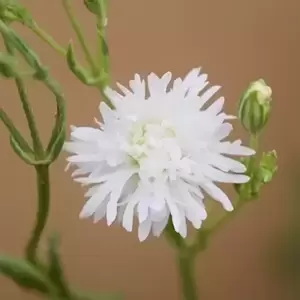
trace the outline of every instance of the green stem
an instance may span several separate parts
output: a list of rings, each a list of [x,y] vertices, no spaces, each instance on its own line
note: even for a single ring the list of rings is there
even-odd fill
[[[43,158],[43,148],[36,125],[35,120],[27,95],[23,81],[20,77],[16,77],[15,82],[19,95],[25,115],[32,139],[33,147],[35,154],[36,158],[40,159]],[[4,37],[4,43],[7,50],[10,55],[14,56],[14,50],[6,39]]]
[[[37,263],[36,253],[40,239],[46,224],[49,212],[50,200],[50,192],[49,169],[49,165],[41,165],[35,167],[36,171],[37,182],[38,200],[38,208],[36,216],[36,222],[29,241],[26,248],[26,256],[28,260],[35,264]]]
[[[66,55],[66,50],[57,43],[48,33],[41,28],[39,26],[37,23],[34,23],[33,25],[29,27],[36,35],[44,41],[51,47],[55,50],[60,54],[64,56]]]
[[[63,0],[62,3],[71,24],[75,32],[79,42],[81,46],[87,61],[89,64],[92,71],[94,75],[98,75],[98,70],[95,64],[85,41],[84,36],[82,32],[79,24],[74,15],[70,1],[71,0]]]
[[[195,276],[195,259],[197,253],[193,251],[194,249],[186,243],[184,239],[175,231],[171,218],[170,217],[166,228],[164,232],[167,239],[177,250],[177,255],[178,269],[181,282],[181,288],[183,299],[181,300],[197,300],[197,288]]]
[[[173,226],[172,220],[171,217],[170,217],[167,225],[164,231],[164,233],[168,241],[179,250],[180,249],[185,248],[186,246],[185,240],[176,232]]]
[[[196,300],[198,299],[197,294],[197,286],[195,276],[195,256],[190,253],[191,252],[185,251],[180,251],[178,257],[178,268],[181,282],[182,300]]]
[[[104,40],[106,37],[106,35],[104,23],[106,18],[107,18],[106,5],[105,5],[103,0],[98,0],[98,3],[97,3],[99,7],[98,12],[99,12],[97,16],[97,36],[98,46],[99,66],[100,68],[104,68],[104,61],[103,44]],[[104,70],[104,72],[108,72],[108,70]]]
[[[22,79],[16,77],[15,81],[19,95],[22,105],[26,118],[30,132],[33,144],[33,148],[36,156],[36,158],[40,159],[43,158],[44,151],[43,150],[43,145],[42,145],[36,125],[34,116],[31,109],[25,89]]]
[[[220,228],[226,223],[233,218],[242,207],[247,203],[248,203],[247,201],[243,201],[240,196],[236,197],[238,198],[234,207],[234,210],[230,212],[226,212],[224,216],[209,230],[209,236],[210,238],[212,234],[218,231],[219,227]]]

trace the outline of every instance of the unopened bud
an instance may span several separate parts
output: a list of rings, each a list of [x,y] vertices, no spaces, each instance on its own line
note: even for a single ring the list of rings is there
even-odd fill
[[[8,78],[13,78],[17,76],[18,75],[17,64],[17,63],[14,57],[7,54],[1,53],[0,54],[0,76],[2,76]]]
[[[252,82],[240,99],[238,115],[245,129],[252,134],[257,134],[263,129],[267,122],[269,117],[271,106],[271,101],[272,91],[270,87],[266,85],[265,81],[261,79],[254,82]]]
[[[33,20],[31,16],[27,10],[22,6],[19,4],[17,0],[0,0],[0,18],[6,23],[17,22],[21,23],[26,26],[31,27],[33,24]]]

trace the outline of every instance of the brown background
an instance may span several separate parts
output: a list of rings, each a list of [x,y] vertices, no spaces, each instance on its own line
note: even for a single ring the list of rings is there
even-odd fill
[[[215,236],[206,252],[201,254],[197,262],[198,274],[197,280],[202,300],[273,300],[297,299],[294,285],[283,280],[283,274],[277,274],[273,269],[281,260],[277,258],[270,261],[274,251],[273,241],[288,223],[288,210],[291,197],[293,170],[297,163],[300,144],[298,136],[299,104],[300,4],[299,0],[205,0],[111,0],[109,10],[109,26],[108,30],[111,59],[112,83],[116,80],[126,83],[135,72],[146,74],[152,71],[160,73],[170,70],[180,77],[193,67],[201,66],[210,75],[210,82],[224,86],[222,92],[227,98],[226,110],[233,114],[239,95],[251,80],[264,78],[273,90],[273,115],[264,136],[263,149],[277,149],[280,157],[280,170],[271,186],[265,188],[259,201],[249,205],[242,211]],[[179,299],[177,275],[172,251],[163,239],[151,239],[140,245],[135,234],[130,234],[115,225],[108,229],[104,223],[94,225],[89,221],[78,221],[78,215],[83,203],[83,190],[71,181],[69,174],[64,172],[65,154],[51,168],[52,184],[52,204],[48,232],[58,230],[63,237],[62,252],[68,275],[73,283],[85,289],[102,290],[121,290],[130,300]],[[19,160],[9,147],[6,130],[0,126],[1,150],[0,252],[20,255],[30,231],[35,212],[35,184],[33,171]],[[97,92],[85,87],[70,74],[63,59],[31,33],[20,26],[15,27],[40,55],[44,63],[51,67],[51,72],[62,85],[67,98],[68,124],[84,125],[92,123],[93,117],[98,117],[97,108],[100,100]],[[74,35],[58,0],[22,0],[39,24],[54,36],[57,41],[64,46]],[[54,110],[54,102],[51,95],[40,84],[28,82],[29,91],[43,136],[48,137]],[[19,127],[26,129],[20,106],[12,82],[1,80],[1,104],[11,115]],[[85,9],[79,0],[73,0],[74,4],[91,45],[95,45],[93,18]],[[22,292],[6,279],[0,278],[0,299],[37,299]]]

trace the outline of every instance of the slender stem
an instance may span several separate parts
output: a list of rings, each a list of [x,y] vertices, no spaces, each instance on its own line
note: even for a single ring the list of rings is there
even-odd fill
[[[98,2],[99,10],[98,8],[97,23],[97,36],[98,46],[99,66],[100,68],[104,68],[105,67],[103,63],[104,62],[103,57],[104,59],[103,46],[104,40],[106,36],[106,32],[105,29],[107,16],[106,7],[103,0],[97,0]],[[106,72],[109,70],[103,70]]]
[[[196,300],[198,299],[197,292],[197,286],[195,276],[195,256],[188,252],[180,251],[178,257],[178,268],[181,282],[182,300]]]
[[[57,43],[48,33],[41,28],[39,26],[37,23],[34,23],[33,26],[28,27],[39,37],[60,54],[63,56],[67,55],[66,54],[66,50]]]
[[[168,241],[179,250],[180,249],[185,248],[186,246],[185,240],[175,231],[171,218],[170,217],[167,225],[164,231],[164,233]]]
[[[79,42],[81,46],[87,61],[89,64],[94,75],[98,75],[98,71],[96,66],[91,55],[84,38],[84,36],[82,32],[79,24],[74,15],[70,1],[71,0],[63,0],[62,3],[68,17],[75,32]]]
[[[181,282],[181,289],[183,297],[183,300],[197,300],[197,287],[195,277],[195,263],[196,253],[192,247],[188,245],[185,241],[175,230],[173,226],[171,218],[170,218],[166,228],[164,232],[167,239],[177,250],[177,255],[178,269]]]
[[[249,157],[248,170],[248,174],[251,176],[255,167],[256,157],[256,155]],[[256,151],[258,150],[258,135],[255,135],[251,134],[250,137],[250,147]]]
[[[237,198],[236,204],[233,211],[229,212],[226,212],[224,216],[215,224],[211,230],[209,230],[209,237],[214,233],[218,231],[219,228],[223,226],[223,224],[224,224],[234,217],[237,213],[247,202],[248,201],[241,201],[243,200],[239,195]]]
[[[43,145],[42,145],[36,125],[35,120],[27,95],[23,81],[20,77],[16,77],[15,82],[19,95],[26,118],[27,122],[30,132],[32,140],[34,150],[36,158],[43,158]],[[9,54],[13,56],[15,54],[13,48],[5,38],[4,39],[4,43],[7,50]]]
[[[100,83],[98,87],[103,101],[112,109],[114,109],[114,105],[112,103],[108,98],[104,92],[109,80],[109,56],[107,51],[106,34],[106,30],[107,8],[107,4],[103,2],[106,0],[97,0],[98,7],[97,24],[97,43],[98,47],[97,51],[97,55],[99,67],[98,73],[104,78]]]
[[[22,79],[16,77],[15,81],[19,95],[22,105],[27,121],[31,136],[33,144],[33,148],[37,158],[43,158],[43,147],[36,125],[34,116],[31,109],[25,89]]]
[[[36,216],[36,222],[29,241],[26,248],[26,255],[28,260],[35,264],[37,263],[36,253],[40,239],[46,224],[49,212],[50,200],[50,192],[49,169],[49,165],[41,165],[35,167],[36,171],[37,182],[38,202],[38,208]]]

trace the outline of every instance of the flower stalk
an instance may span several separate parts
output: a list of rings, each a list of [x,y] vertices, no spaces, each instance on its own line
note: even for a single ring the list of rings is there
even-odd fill
[[[56,42],[52,36],[50,35],[35,22],[33,22],[33,24],[29,26],[28,27],[41,39],[45,42],[58,53],[63,56],[67,55],[66,54],[66,50]]]
[[[97,67],[89,50],[83,34],[79,23],[74,15],[70,1],[71,0],[63,0],[62,2],[64,9],[73,28],[84,54],[87,61],[92,71],[93,75],[98,75],[98,71]]]
[[[180,276],[181,284],[182,296],[182,300],[199,300],[197,293],[197,286],[195,276],[195,257],[189,253],[185,253],[184,251],[181,251],[178,256],[178,268]]]
[[[31,233],[31,236],[26,247],[26,256],[28,260],[34,264],[38,264],[37,257],[37,252],[38,246],[48,218],[49,213],[50,199],[50,188],[49,171],[49,167],[50,166],[46,165],[35,166],[37,182],[38,207],[36,215],[36,221],[33,229]]]
[[[27,122],[30,132],[32,140],[33,145],[33,149],[37,159],[42,159],[43,157],[43,148],[36,124],[35,120],[28,98],[23,81],[17,74],[15,78],[15,82],[18,92],[19,96]],[[14,56],[14,50],[8,40],[4,38],[4,42],[7,52],[12,56]]]

